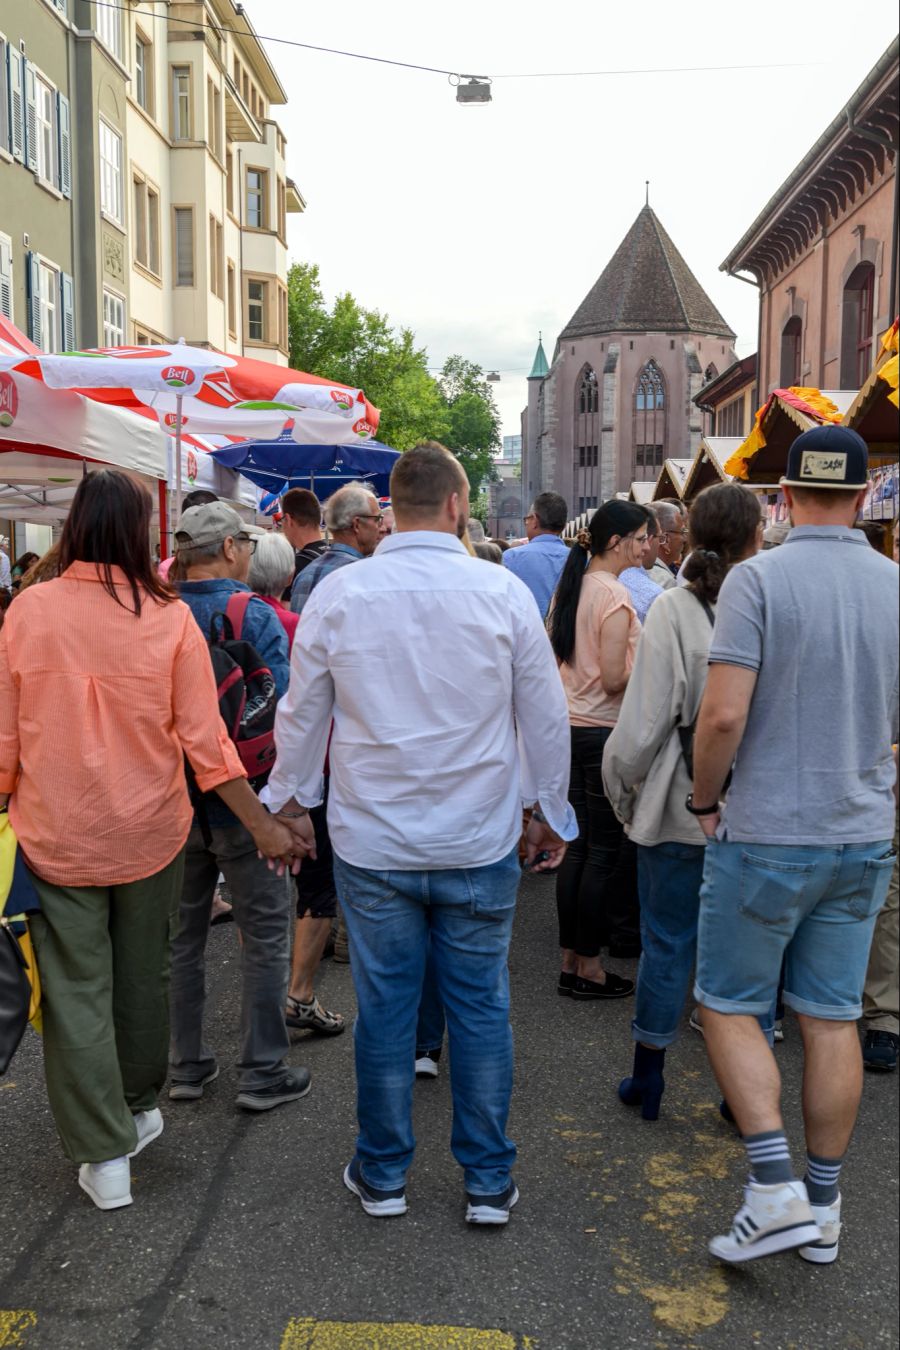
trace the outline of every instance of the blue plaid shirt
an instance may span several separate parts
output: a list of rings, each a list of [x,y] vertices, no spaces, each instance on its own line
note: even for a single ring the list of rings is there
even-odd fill
[[[296,577],[291,592],[290,608],[295,614],[300,614],[315,587],[327,576],[339,568],[362,558],[362,554],[351,546],[340,543],[331,543],[325,551],[306,566]]]

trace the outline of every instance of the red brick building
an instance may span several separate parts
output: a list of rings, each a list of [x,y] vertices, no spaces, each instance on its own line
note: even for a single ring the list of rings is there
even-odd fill
[[[893,42],[842,110],[781,186],[721,266],[730,276],[750,273],[761,290],[757,386],[753,400],[758,407],[774,389],[800,385],[828,389],[858,389],[870,374],[880,338],[898,312],[898,204],[896,163],[900,125],[898,41]]]

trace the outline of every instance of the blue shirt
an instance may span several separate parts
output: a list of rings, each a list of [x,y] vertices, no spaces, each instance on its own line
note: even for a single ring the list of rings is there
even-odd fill
[[[274,610],[261,599],[254,597],[247,607],[241,637],[253,646],[273,675],[279,699],[287,692],[290,668],[286,633]],[[250,590],[246,585],[228,578],[216,578],[178,583],[179,596],[190,608],[205,638],[209,640],[212,617],[216,614],[224,613],[230,598],[233,594]],[[208,798],[207,811],[210,825],[221,827],[237,824],[236,817],[213,792]]]
[[[654,581],[650,575],[648,570],[642,567],[632,567],[624,570],[619,576],[619,581],[626,587],[632,600],[639,621],[643,624],[651,605],[656,598],[663,593],[663,588]]]
[[[328,548],[311,562],[296,576],[291,593],[290,608],[295,614],[300,614],[315,587],[327,576],[344,565],[360,560],[364,556],[352,546],[340,543],[331,543]]]
[[[537,536],[526,545],[509,549],[503,555],[504,565],[526,585],[534,597],[542,617],[546,617],[563,568],[569,556],[569,549],[558,535],[542,534]]]

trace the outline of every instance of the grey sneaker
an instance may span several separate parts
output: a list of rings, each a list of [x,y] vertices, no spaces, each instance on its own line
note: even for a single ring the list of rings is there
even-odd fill
[[[216,1080],[219,1075],[218,1065],[204,1077],[198,1080],[188,1081],[171,1080],[168,1095],[170,1100],[198,1100],[202,1098],[205,1086]]]
[[[508,1223],[511,1209],[516,1205],[519,1199],[519,1192],[515,1182],[511,1179],[507,1188],[503,1193],[490,1196],[467,1193],[466,1222],[471,1224],[500,1226]]]
[[[283,1080],[268,1087],[242,1090],[236,1097],[236,1104],[246,1110],[263,1111],[297,1100],[307,1095],[311,1087],[311,1075],[306,1068],[288,1070]]]

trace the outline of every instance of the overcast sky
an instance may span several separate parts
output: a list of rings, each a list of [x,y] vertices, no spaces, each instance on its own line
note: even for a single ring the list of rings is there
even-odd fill
[[[559,332],[605,266],[644,202],[644,179],[650,179],[650,203],[701,283],[736,332],[739,355],[756,349],[756,290],[719,272],[719,264],[794,166],[839,111],[898,31],[894,0],[820,0],[802,16],[780,0],[756,0],[751,6],[645,0],[640,5],[591,0],[454,0],[454,4],[404,0],[347,0],[338,8],[272,0],[247,0],[246,9],[257,32],[495,78],[491,105],[459,106],[445,77],[268,44],[290,102],[273,110],[288,138],[288,169],[309,204],[305,215],[288,217],[290,258],[319,263],[327,298],[348,289],[362,302],[413,328],[436,368],[454,351],[502,373],[495,388],[506,434],[516,433],[539,329],[550,359]],[[793,69],[542,79],[499,79],[509,73],[777,63],[812,63]]]

